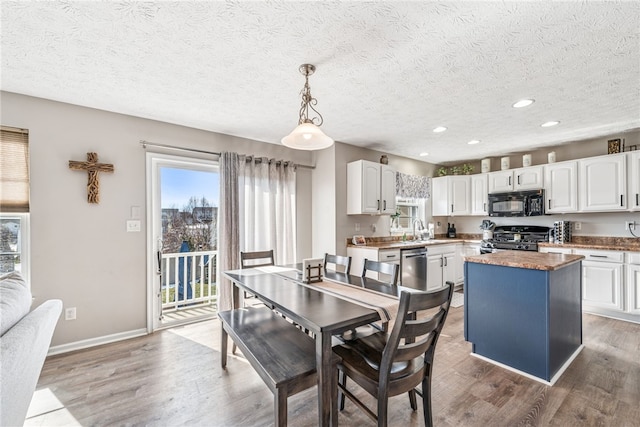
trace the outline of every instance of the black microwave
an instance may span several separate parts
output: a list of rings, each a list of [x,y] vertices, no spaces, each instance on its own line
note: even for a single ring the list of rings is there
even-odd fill
[[[488,194],[489,210],[489,216],[498,217],[523,217],[544,215],[544,190],[536,190],[501,193]]]

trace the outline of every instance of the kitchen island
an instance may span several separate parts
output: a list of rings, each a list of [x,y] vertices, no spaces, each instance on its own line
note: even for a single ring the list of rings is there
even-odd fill
[[[471,342],[473,355],[552,386],[582,349],[581,276],[581,261],[584,256],[518,251],[505,251],[465,258],[464,317],[465,340]]]

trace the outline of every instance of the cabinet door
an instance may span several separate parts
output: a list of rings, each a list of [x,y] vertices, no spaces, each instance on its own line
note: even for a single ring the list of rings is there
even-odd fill
[[[377,213],[380,209],[380,201],[381,197],[380,192],[380,165],[370,162],[363,162],[362,177],[362,209],[363,213]]]
[[[514,190],[539,189],[543,188],[543,166],[534,166],[532,167],[528,167],[516,169],[514,172],[514,182],[513,186]]]
[[[563,213],[576,212],[578,208],[577,199],[577,194],[578,190],[577,183],[577,161],[570,161],[568,162],[556,163],[545,165],[544,172],[546,213]]]
[[[456,281],[456,257],[455,252],[449,252],[442,255],[443,259],[443,276],[442,281],[440,286],[442,286],[448,281],[452,281],[455,285]]]
[[[443,177],[432,178],[432,216],[448,216],[449,214],[448,189],[447,185],[448,181],[448,177]]]
[[[513,186],[513,171],[509,170],[508,171],[494,172],[489,173],[488,176],[489,181],[488,184],[488,189],[489,193],[496,193],[512,191],[514,187]]]
[[[443,282],[443,258],[441,254],[436,255],[428,255],[427,260],[427,290],[437,289],[442,286]]]
[[[471,215],[481,215],[485,216],[488,215],[488,178],[487,174],[471,175]]]
[[[582,268],[583,294],[583,301],[585,306],[597,307],[622,311],[624,308],[622,290],[622,276],[623,264],[602,262],[582,261]]]
[[[627,267],[626,288],[627,286],[627,311],[632,314],[640,315],[640,265],[628,265]]]
[[[470,202],[470,176],[450,176],[448,183],[448,199],[450,206],[450,215],[468,215],[471,213]]]
[[[579,201],[580,211],[607,211],[626,210],[627,205],[626,184],[626,155],[623,153],[620,154],[597,157],[579,160]]]
[[[459,284],[464,282],[464,245],[461,243],[455,245],[455,256],[453,261],[454,265],[454,283]]]
[[[396,173],[394,169],[386,165],[380,165],[381,169],[381,182],[380,186],[381,190],[381,213],[386,214],[396,214]]]
[[[630,184],[629,195],[629,207],[634,211],[640,211],[640,152],[634,152],[629,154],[630,164],[630,179],[629,186]]]

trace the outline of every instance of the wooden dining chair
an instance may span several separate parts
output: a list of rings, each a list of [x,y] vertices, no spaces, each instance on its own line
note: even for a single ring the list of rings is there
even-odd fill
[[[345,396],[351,400],[380,426],[387,426],[388,416],[388,398],[408,392],[411,408],[417,411],[416,393],[422,397],[425,426],[432,426],[431,390],[432,370],[437,342],[449,311],[454,285],[451,281],[444,286],[436,290],[421,292],[402,291],[395,323],[390,334],[380,332],[333,348],[334,353],[342,359],[338,364],[339,374],[338,384],[340,410],[344,410]],[[347,388],[347,377],[351,378],[362,388],[377,399],[377,415],[351,392]],[[421,383],[421,391],[415,388]]]
[[[348,275],[350,271],[351,261],[352,260],[351,256],[342,256],[325,253],[324,260],[324,268],[326,272],[328,264],[333,264],[333,271],[338,271],[338,266],[343,267],[343,272]]]
[[[399,274],[399,266],[398,264],[382,262],[370,260],[365,258],[364,260],[363,269],[361,277],[366,277],[367,271],[372,271],[384,274],[389,276],[390,278],[386,283],[393,286],[397,285],[398,278]]]
[[[274,255],[273,250],[267,250],[265,251],[243,252],[242,250],[240,253],[241,269],[267,266],[271,266],[275,265],[274,259]],[[245,291],[244,294],[244,299],[255,298],[255,296]]]
[[[267,266],[271,266],[275,265],[274,260],[274,254],[273,250],[268,250],[266,251],[244,252],[240,251],[241,265],[241,269]]]

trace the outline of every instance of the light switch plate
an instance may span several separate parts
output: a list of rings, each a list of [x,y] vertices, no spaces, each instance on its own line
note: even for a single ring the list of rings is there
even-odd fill
[[[126,225],[127,232],[140,232],[141,230],[141,221],[139,220],[127,220]]]

